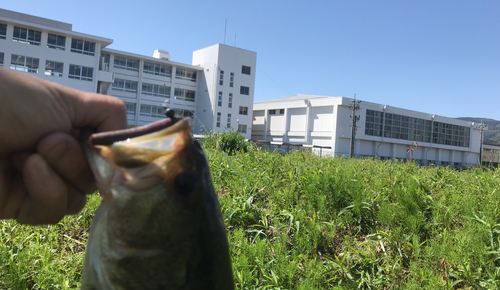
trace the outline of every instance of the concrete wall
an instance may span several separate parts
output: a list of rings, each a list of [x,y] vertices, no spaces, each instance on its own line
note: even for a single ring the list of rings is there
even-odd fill
[[[246,125],[247,129],[244,136],[250,139],[252,127],[252,115],[255,85],[256,63],[256,53],[251,51],[246,50],[221,44],[217,44],[212,46],[202,49],[193,52],[193,57],[192,64],[204,68],[203,73],[204,77],[200,80],[199,91],[203,96],[197,104],[198,117],[200,120],[200,126],[215,130],[223,131],[226,127],[228,114],[231,114],[230,128],[237,130],[239,125]],[[250,75],[242,74],[242,65],[251,67],[251,71]],[[249,87],[249,95],[240,94],[240,86]],[[217,113],[221,113],[221,122],[220,127],[216,128]],[[246,115],[240,113],[239,108],[240,106],[248,108]],[[219,92],[222,92],[222,104],[218,107],[218,102]],[[234,73],[233,86],[230,86],[230,74]],[[229,109],[229,94],[232,94],[232,105]],[[220,82],[220,71],[224,72],[221,86]]]

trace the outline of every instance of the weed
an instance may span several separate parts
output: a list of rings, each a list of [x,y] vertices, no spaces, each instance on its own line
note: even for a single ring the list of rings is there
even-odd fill
[[[500,285],[500,178],[497,172],[474,169],[457,171],[449,168],[419,167],[414,164],[366,159],[323,158],[296,150],[286,155],[254,149],[232,131],[228,135],[212,133],[203,143],[209,162],[214,186],[219,195],[223,217],[227,227],[236,289],[498,289]],[[0,289],[78,289],[85,244],[93,213],[101,199],[98,195],[90,196],[88,205],[80,214],[67,217],[58,225],[39,227],[22,226],[12,221],[0,221]]]

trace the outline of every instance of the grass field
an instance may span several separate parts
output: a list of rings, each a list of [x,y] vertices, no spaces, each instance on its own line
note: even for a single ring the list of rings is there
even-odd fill
[[[477,169],[458,171],[447,168],[429,167],[367,159],[322,158],[303,152],[295,152],[284,156],[274,153],[251,150],[230,155],[206,145],[214,185],[218,193],[223,215],[227,228],[237,289],[500,289],[500,178],[499,173]],[[12,221],[0,221],[0,289],[74,289],[78,287],[84,254],[84,246],[93,214],[101,199],[97,194],[89,198],[88,205],[79,215],[68,217],[55,226],[22,226]]]

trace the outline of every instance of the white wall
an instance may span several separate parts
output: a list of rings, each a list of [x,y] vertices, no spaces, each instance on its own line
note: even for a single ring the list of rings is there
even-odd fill
[[[354,151],[354,157],[372,156],[387,159],[400,159],[408,161],[412,158],[420,164],[426,164],[431,161],[439,165],[459,166],[476,164],[479,154],[479,129],[472,126],[470,122],[419,112],[367,102],[361,102],[360,109],[355,112],[360,118],[357,124]],[[349,156],[352,124],[351,111],[349,107],[351,99],[339,97],[322,97],[302,95],[298,95],[254,104],[254,125],[259,131],[252,135],[257,137],[261,140],[295,143],[328,147],[332,147],[334,156]],[[417,142],[418,146],[412,145],[412,140],[407,140],[367,135],[365,133],[366,109],[370,109],[383,112],[467,127],[471,127],[470,136],[470,145],[466,147],[436,144],[429,142]],[[273,115],[266,117],[266,111],[285,108],[285,115]],[[302,129],[307,127],[306,132]]]
[[[252,122],[252,115],[255,85],[256,63],[256,53],[251,51],[246,50],[221,44],[218,44],[192,52],[193,56],[192,64],[204,68],[204,77],[199,86],[199,90],[203,96],[197,104],[197,111],[199,112],[200,126],[204,126],[210,129],[219,130],[224,130],[226,127],[228,114],[231,114],[231,128],[237,130],[239,124],[243,125],[247,125],[247,132],[243,135],[247,138],[251,138]],[[251,68],[251,75],[242,74],[242,64]],[[249,87],[249,95],[244,95],[240,94],[240,86],[244,86]],[[239,106],[248,107],[247,115],[239,114]],[[217,113],[221,113],[221,126],[217,129],[216,124]],[[218,100],[219,92],[222,92],[222,105],[218,107]],[[234,72],[234,79],[233,86],[230,88],[230,74]],[[219,77],[220,71],[224,71],[223,83],[221,86]],[[232,93],[232,108],[228,107],[229,93]]]

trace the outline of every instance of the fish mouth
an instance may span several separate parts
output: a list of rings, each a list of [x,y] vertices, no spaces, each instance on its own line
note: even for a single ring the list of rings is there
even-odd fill
[[[142,191],[147,190],[159,184],[165,179],[167,172],[166,168],[169,163],[193,141],[191,133],[192,129],[192,118],[186,118],[182,119],[178,119],[174,122],[164,122],[169,125],[157,131],[119,141],[113,142],[107,145],[91,145],[92,139],[95,140],[97,135],[91,135],[84,144],[84,149],[88,160],[97,182],[97,186],[105,201],[112,199],[111,188],[117,185],[123,185],[132,191]],[[122,139],[125,134],[119,134]],[[113,132],[107,135],[116,134]],[[85,131],[83,134],[89,134]]]

